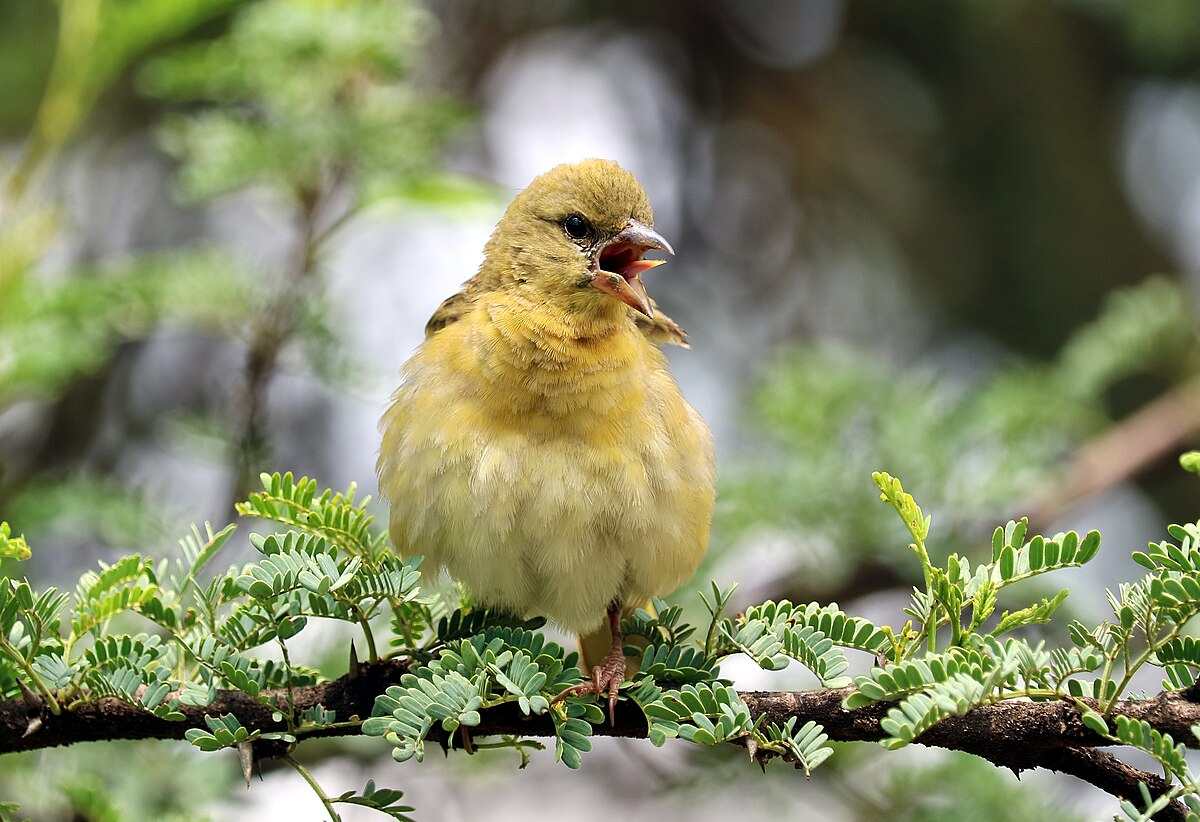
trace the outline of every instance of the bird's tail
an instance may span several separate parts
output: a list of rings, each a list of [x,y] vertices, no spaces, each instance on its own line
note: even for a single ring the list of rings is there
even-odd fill
[[[606,620],[593,631],[579,636],[580,664],[585,675],[601,663],[612,647],[612,637]],[[640,656],[627,659],[626,679],[632,678],[640,669]],[[645,637],[635,636],[627,639],[625,644],[644,650],[648,643]],[[652,603],[648,602],[640,607],[653,616],[657,615]],[[635,609],[625,609],[624,615],[632,614]]]

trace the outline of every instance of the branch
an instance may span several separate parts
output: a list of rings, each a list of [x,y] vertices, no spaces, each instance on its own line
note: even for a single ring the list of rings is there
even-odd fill
[[[1074,704],[1065,700],[1038,702],[1012,700],[973,709],[961,717],[949,717],[922,734],[918,743],[970,753],[1016,772],[1041,768],[1072,774],[1118,797],[1140,802],[1138,783],[1144,781],[1155,796],[1168,788],[1159,776],[1137,770],[1106,753],[1091,749],[1113,744],[1085,727]],[[32,711],[28,700],[0,701],[0,754],[47,748],[79,742],[121,739],[182,739],[189,728],[205,728],[204,715],[234,714],[245,728],[267,732],[286,731],[285,723],[273,720],[274,708],[235,690],[221,690],[211,706],[182,708],[184,721],[166,721],[134,706],[109,697],[54,715],[47,710]],[[743,692],[741,696],[754,716],[781,723],[794,716],[799,724],[814,719],[834,741],[877,741],[884,736],[878,724],[891,706],[883,703],[849,711],[840,706],[851,688],[793,692]],[[370,716],[376,695],[399,681],[409,664],[395,659],[361,666],[356,674],[316,685],[292,689],[297,712],[319,704],[336,713],[338,727],[301,730],[298,738],[353,735],[358,730],[339,723]],[[1200,722],[1200,705],[1178,692],[1164,692],[1151,699],[1119,701],[1115,712],[1143,721],[1192,747],[1200,746],[1190,727]],[[553,736],[554,726],[548,716],[524,716],[515,703],[484,711],[481,723],[470,730],[473,737],[498,735]],[[645,720],[637,706],[625,700],[618,705],[615,724],[594,727],[596,735],[643,738],[648,733]],[[274,757],[287,753],[284,743],[260,742],[255,746],[258,757]],[[263,692],[270,703],[284,705],[284,691]],[[1180,806],[1171,806],[1159,818],[1182,819]],[[445,745],[454,743],[435,727],[429,736]]]
[[[204,707],[180,706],[185,719],[181,721],[164,720],[138,707],[111,697],[81,704],[58,715],[45,711],[31,716],[28,699],[0,702],[0,754],[53,747],[81,742],[123,739],[182,739],[190,728],[208,729],[203,717],[233,714],[249,731],[287,732],[286,722],[273,720],[275,705],[286,706],[286,690],[263,691],[262,695],[270,704],[264,704],[240,690],[219,690],[212,704]],[[398,684],[408,665],[407,661],[393,659],[360,667],[357,676],[346,675],[330,682],[292,689],[297,714],[318,704],[335,713],[339,722],[356,716],[363,718],[370,716],[376,695],[382,694],[389,685]],[[303,736],[311,737],[356,734],[356,728],[317,729]],[[36,730],[25,735],[35,721],[40,723]]]
[[[917,743],[974,754],[997,766],[1019,772],[1039,768],[1071,774],[1114,796],[1140,804],[1139,782],[1144,782],[1154,798],[1169,790],[1168,783],[1159,775],[1139,770],[1094,747],[1114,744],[1083,726],[1079,711],[1072,702],[1060,700],[1046,702],[1006,701],[973,709],[963,716],[946,718],[922,734]],[[796,714],[798,723],[813,719],[822,725],[832,741],[878,741],[883,735],[878,724],[892,704],[882,703],[853,711],[840,710],[840,702],[852,689],[801,692],[754,692],[741,694],[756,718],[765,712],[769,721],[781,722]],[[1190,727],[1200,721],[1200,703],[1190,701],[1184,694],[1163,692],[1151,699],[1119,701],[1114,712],[1148,722],[1151,726],[1192,748],[1200,746]],[[1186,815],[1182,804],[1174,802],[1155,819],[1183,821]],[[1092,709],[1097,707],[1093,700],[1083,699]]]
[[[1044,766],[1049,769],[1073,775],[1098,787],[1111,795],[1130,800],[1140,805],[1139,783],[1145,783],[1152,797],[1157,798],[1168,790],[1170,786],[1162,776],[1137,769],[1107,752],[1089,748],[1068,747],[1052,753]],[[1185,822],[1187,815],[1186,808],[1176,799],[1153,817],[1161,822]]]

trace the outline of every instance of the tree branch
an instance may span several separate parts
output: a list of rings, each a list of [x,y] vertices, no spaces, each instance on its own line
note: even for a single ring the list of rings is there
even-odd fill
[[[1139,802],[1138,782],[1145,782],[1155,797],[1169,787],[1159,776],[1135,769],[1110,754],[1092,749],[1113,744],[1085,727],[1074,704],[1065,700],[1038,702],[1012,700],[973,709],[961,717],[946,718],[918,738],[920,744],[971,753],[1016,772],[1040,768],[1069,773],[1119,797]],[[0,754],[47,748],[79,742],[121,739],[182,739],[189,728],[205,728],[204,715],[234,714],[245,728],[266,732],[287,730],[285,724],[271,718],[275,709],[237,690],[221,690],[210,707],[183,707],[184,721],[165,721],[138,707],[108,697],[55,715],[24,700],[0,701]],[[812,719],[822,725],[832,741],[875,741],[884,737],[879,725],[890,704],[877,704],[849,712],[840,707],[850,688],[794,692],[742,692],[753,717],[781,723],[794,716],[800,724]],[[361,666],[358,673],[317,685],[292,689],[297,712],[316,705],[334,712],[339,723],[370,716],[376,695],[398,681],[409,665],[396,659]],[[1200,722],[1200,703],[1190,701],[1185,693],[1164,693],[1150,699],[1118,702],[1116,712],[1143,721],[1192,747],[1200,746],[1190,727]],[[554,735],[554,727],[548,716],[523,716],[515,703],[484,711],[481,723],[470,731],[473,737],[507,734],[538,737]],[[595,727],[593,733],[606,736],[646,737],[647,725],[637,706],[625,700],[618,705],[615,724]],[[299,738],[356,734],[354,725],[300,731]],[[255,754],[265,758],[286,754],[285,743],[259,741]],[[1163,820],[1183,819],[1177,803],[1159,815]],[[272,704],[284,705],[284,691],[263,693]],[[430,737],[447,746],[455,743],[437,728]]]
[[[1119,759],[1110,753],[1090,748],[1068,747],[1050,753],[1044,766],[1049,769],[1073,775],[1098,787],[1111,795],[1130,800],[1140,805],[1139,781],[1145,783],[1152,797],[1157,798],[1169,789],[1168,783],[1159,775],[1137,769]],[[1161,822],[1185,822],[1187,815],[1186,808],[1176,799],[1153,817]]]

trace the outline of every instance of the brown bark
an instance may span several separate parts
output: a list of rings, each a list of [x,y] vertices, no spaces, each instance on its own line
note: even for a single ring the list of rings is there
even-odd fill
[[[974,709],[962,716],[947,718],[925,732],[917,741],[921,744],[970,753],[1016,772],[1040,768],[1069,773],[1119,797],[1139,802],[1138,781],[1145,782],[1155,796],[1167,788],[1160,776],[1138,770],[1096,748],[1113,744],[1085,727],[1074,703],[1063,700],[1038,702],[1011,700]],[[182,739],[189,728],[205,728],[204,715],[234,714],[247,729],[276,733],[287,728],[272,718],[273,709],[239,691],[222,690],[212,705],[202,708],[184,707],[184,721],[165,721],[137,707],[108,697],[55,715],[32,704],[30,699],[0,702],[0,754],[91,741],[122,739]],[[781,723],[794,715],[799,725],[811,719],[822,725],[832,741],[875,741],[884,737],[878,723],[890,706],[882,703],[847,712],[840,706],[850,688],[792,692],[742,692],[752,715]],[[370,716],[376,695],[398,681],[408,666],[401,660],[360,666],[356,674],[292,691],[297,712],[318,704],[335,714],[338,722]],[[1200,722],[1200,705],[1181,693],[1163,693],[1151,699],[1121,701],[1115,712],[1141,720],[1191,747],[1200,746],[1189,728]],[[473,738],[494,735],[552,736],[554,728],[548,716],[523,716],[514,703],[484,711],[481,724],[470,731]],[[613,723],[594,727],[594,735],[645,737],[646,721],[633,702],[619,702]],[[302,731],[300,738],[356,734],[355,727]],[[286,746],[276,742],[258,742],[255,755],[266,758],[283,753]],[[1164,820],[1184,819],[1177,803],[1158,816]],[[284,705],[284,692],[266,692],[269,699]],[[432,739],[449,745],[446,735],[435,727]]]

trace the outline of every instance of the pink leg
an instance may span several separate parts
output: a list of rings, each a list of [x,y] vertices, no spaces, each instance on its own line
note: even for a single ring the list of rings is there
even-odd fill
[[[608,700],[608,714],[610,725],[615,725],[615,707],[619,689],[625,678],[626,664],[623,648],[623,637],[620,629],[621,609],[620,603],[613,603],[607,611],[612,639],[612,648],[602,661],[601,665],[594,667],[591,673],[591,680],[565,689],[554,698],[552,702],[558,702],[570,696],[594,695],[601,697],[607,694]]]

